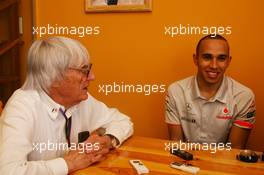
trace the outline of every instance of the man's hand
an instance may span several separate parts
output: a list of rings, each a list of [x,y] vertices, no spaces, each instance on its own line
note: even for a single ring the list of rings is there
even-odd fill
[[[69,171],[67,172],[69,173],[73,172],[77,170],[85,168],[92,164],[96,162],[102,161],[105,157],[105,155],[110,151],[108,150],[112,147],[111,142],[111,138],[108,136],[100,136],[96,134],[92,134],[86,141],[81,144],[86,145],[94,145],[96,144],[98,146],[94,146],[93,149],[85,150],[81,152],[80,150],[71,150],[67,155],[63,156],[67,163]],[[81,149],[85,149],[87,147],[83,146],[85,147]]]
[[[104,155],[109,152],[107,149],[102,149],[100,152],[100,153],[93,152],[93,153],[80,152],[79,150],[70,150],[64,157],[65,160],[67,164],[68,168],[68,173],[71,173],[77,170],[85,168],[96,162],[98,162],[104,160],[105,156]]]
[[[94,144],[98,144],[99,148],[97,151],[97,149],[95,150],[85,150],[88,152],[97,152],[97,153],[105,149],[109,152],[109,149],[113,148],[112,147],[111,139],[110,137],[106,135],[102,136],[100,136],[96,134],[93,134],[83,143],[86,144],[90,143],[94,145]],[[104,150],[103,152],[105,152]]]

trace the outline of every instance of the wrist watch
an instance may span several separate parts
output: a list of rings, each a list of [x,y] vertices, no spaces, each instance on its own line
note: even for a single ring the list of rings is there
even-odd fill
[[[116,137],[110,134],[106,134],[106,136],[109,136],[111,140],[111,142],[112,148],[116,148],[119,143],[119,142]]]

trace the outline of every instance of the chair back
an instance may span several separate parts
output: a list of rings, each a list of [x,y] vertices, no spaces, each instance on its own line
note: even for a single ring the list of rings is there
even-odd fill
[[[3,104],[1,100],[0,101],[0,116],[1,114],[1,113],[3,109]]]

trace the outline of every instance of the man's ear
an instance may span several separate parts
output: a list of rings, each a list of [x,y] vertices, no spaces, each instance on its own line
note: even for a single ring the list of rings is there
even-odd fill
[[[196,54],[193,54],[193,61],[196,66],[198,65],[198,59]]]
[[[50,88],[55,88],[60,86],[60,82],[56,80],[51,83]]]
[[[228,65],[228,67],[231,62],[232,58],[232,56],[229,56],[229,60]]]

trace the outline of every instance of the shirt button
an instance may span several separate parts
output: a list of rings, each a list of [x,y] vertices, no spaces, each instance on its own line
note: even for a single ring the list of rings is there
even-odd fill
[[[54,108],[52,110],[53,114],[55,112],[57,112],[57,110],[58,109]]]
[[[26,166],[27,164],[27,162],[23,162],[25,163],[21,163],[20,166]]]

